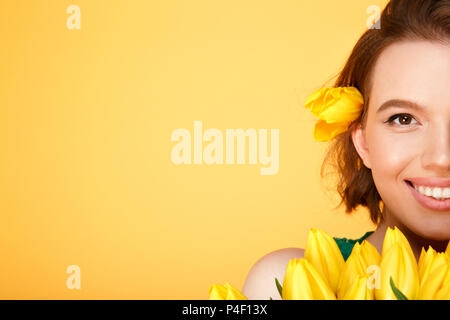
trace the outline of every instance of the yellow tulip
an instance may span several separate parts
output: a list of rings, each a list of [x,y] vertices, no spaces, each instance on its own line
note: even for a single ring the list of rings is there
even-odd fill
[[[450,285],[446,285],[448,286],[442,288],[435,296],[435,299],[438,300],[450,300]]]
[[[319,118],[314,128],[313,134],[316,141],[327,141],[333,138],[337,135],[347,130],[349,124],[360,116],[363,106],[363,96],[356,87],[338,87],[336,88],[322,88],[317,90],[308,97],[305,102],[304,107],[309,108],[314,115]]]
[[[341,272],[344,265],[344,260],[335,240],[327,233],[317,229],[311,228],[307,240],[304,256],[319,273],[334,293],[336,294]]]
[[[283,282],[282,295],[282,300],[334,300],[336,299],[335,295],[326,282],[308,260],[304,258],[299,259],[295,258],[290,260],[287,266]]]
[[[377,300],[397,300],[397,299],[390,285],[390,278],[392,277],[395,287],[401,291],[408,299],[416,299],[419,288],[419,278],[417,264],[415,258],[408,249],[409,244],[406,245],[402,242],[393,243],[386,252],[383,248],[380,265],[380,288],[375,290],[375,295]]]
[[[230,284],[226,283],[225,285],[215,284],[211,285],[209,291],[209,300],[248,300],[248,298],[244,296],[241,292]]]
[[[390,285],[390,277],[392,276],[394,284],[408,299],[415,299],[417,296],[419,288],[419,273],[417,263],[409,242],[401,231],[396,227],[393,228],[395,229],[387,228],[383,244],[380,267],[381,277],[381,288],[375,292],[376,298],[379,299],[397,299]]]
[[[445,251],[449,259],[450,259],[450,241],[449,241],[447,246],[446,251]]]
[[[437,300],[450,300],[450,259],[448,256],[447,259],[447,271],[446,275],[443,280],[441,286],[437,291],[434,298]]]
[[[344,300],[374,300],[374,295],[373,290],[368,289],[368,285],[367,284],[369,276],[361,276],[356,278],[345,293],[345,295],[341,298],[339,299]]]
[[[421,282],[423,278],[425,273],[429,273],[429,270],[434,259],[436,255],[436,252],[430,245],[427,251],[422,247],[421,253],[419,258],[418,267],[419,275],[419,279]]]
[[[374,291],[367,283],[369,279],[368,272],[369,266],[378,266],[380,263],[380,255],[376,248],[371,243],[365,240],[360,244],[356,242],[349,257],[345,262],[339,281],[337,292],[338,299],[344,299],[349,296],[348,292],[352,292],[350,296],[353,296],[355,288],[351,287],[357,286],[359,294],[364,287],[366,292],[363,296],[367,299],[374,299]],[[366,285],[356,284],[361,278],[365,278],[366,280]],[[361,297],[360,293],[359,297]]]
[[[422,278],[421,278],[420,282],[419,299],[429,300],[432,299],[450,299],[449,293],[450,281],[450,266],[449,259],[443,251],[442,253],[435,253],[428,265],[426,269],[424,269]],[[433,250],[431,247],[427,250],[429,251]]]
[[[386,231],[383,243],[382,252],[382,256],[384,254],[383,253],[389,251],[389,250],[393,244],[397,243],[401,243],[412,257],[414,255],[407,239],[401,231],[395,226],[394,229],[392,229],[388,227]]]

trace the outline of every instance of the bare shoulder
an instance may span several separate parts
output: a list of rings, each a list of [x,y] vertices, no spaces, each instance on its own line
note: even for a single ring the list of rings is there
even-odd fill
[[[267,300],[271,297],[275,300],[281,300],[281,298],[275,284],[275,278],[277,278],[282,286],[283,283],[284,275],[289,260],[296,258],[302,258],[304,255],[304,249],[298,248],[284,248],[269,253],[260,258],[251,268],[246,278],[242,292],[249,300]]]

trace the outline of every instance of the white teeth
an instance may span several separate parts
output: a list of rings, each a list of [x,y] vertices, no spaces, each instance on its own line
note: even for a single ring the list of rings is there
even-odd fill
[[[414,188],[420,193],[427,196],[435,198],[439,200],[447,199],[450,198],[450,187],[444,188],[439,188],[437,187],[433,188],[421,186],[416,187],[414,184]]]

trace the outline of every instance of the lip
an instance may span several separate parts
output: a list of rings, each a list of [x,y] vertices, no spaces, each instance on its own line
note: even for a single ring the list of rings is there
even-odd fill
[[[409,178],[405,180],[411,181],[414,185],[418,186],[439,187],[443,188],[448,187],[450,187],[450,178],[445,179],[441,178],[430,178],[417,177],[413,178]]]
[[[434,210],[437,211],[450,211],[450,199],[442,200],[437,200],[431,197],[426,196],[421,194],[412,186],[405,180],[405,183],[411,192],[413,196],[419,203],[419,204],[428,209]]]

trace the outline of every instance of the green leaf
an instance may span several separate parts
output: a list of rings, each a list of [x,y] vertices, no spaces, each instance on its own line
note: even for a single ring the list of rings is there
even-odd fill
[[[408,300],[408,299],[399,289],[395,287],[392,277],[391,275],[390,280],[390,285],[394,293],[398,300]]]
[[[271,300],[273,300],[271,296],[270,299]]]
[[[275,276],[275,281],[278,291],[280,295],[281,298],[282,296],[282,287],[277,278]]]

